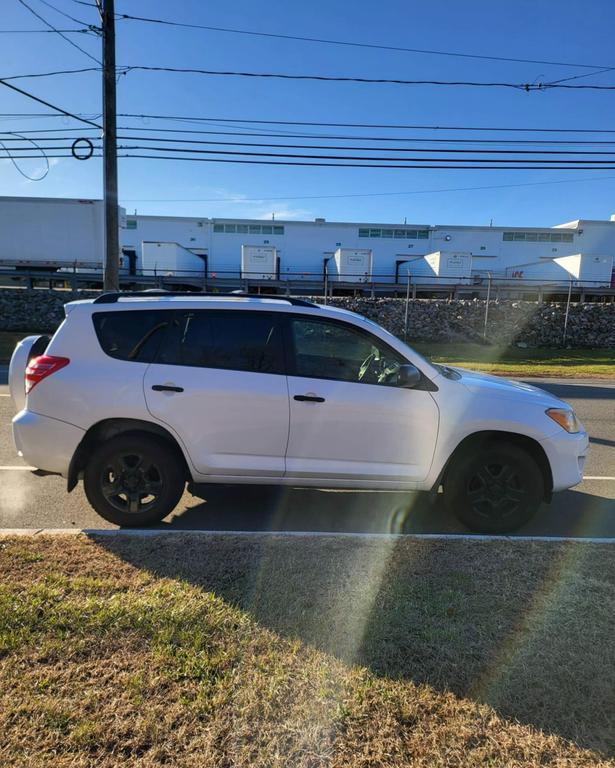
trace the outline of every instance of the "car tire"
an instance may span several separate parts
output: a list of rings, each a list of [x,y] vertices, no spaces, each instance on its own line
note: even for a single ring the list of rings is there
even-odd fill
[[[475,532],[487,534],[501,534],[516,530],[530,520],[535,514],[544,498],[544,481],[541,471],[534,458],[522,448],[511,443],[499,442],[486,444],[478,448],[470,447],[461,455],[455,458],[446,476],[444,486],[444,499],[448,510],[470,529]]]
[[[182,495],[186,480],[183,462],[176,449],[165,440],[155,435],[133,434],[122,434],[108,440],[98,446],[88,460],[84,473],[84,489],[89,502],[96,512],[107,521],[120,526],[135,527],[151,525],[159,522],[172,512]]]

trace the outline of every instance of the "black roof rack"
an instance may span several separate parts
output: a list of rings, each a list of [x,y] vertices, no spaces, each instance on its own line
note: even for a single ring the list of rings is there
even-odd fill
[[[235,298],[262,299],[282,301],[294,306],[309,307],[316,307],[314,303],[306,300],[293,297],[270,295],[265,295],[236,292],[230,293],[206,293],[195,291],[185,291],[147,290],[144,291],[108,292],[102,294],[94,299],[94,304],[111,304],[116,303],[123,298],[150,298],[183,296],[191,298]]]

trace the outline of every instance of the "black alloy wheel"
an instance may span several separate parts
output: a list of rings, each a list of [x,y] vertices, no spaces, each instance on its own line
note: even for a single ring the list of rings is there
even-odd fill
[[[97,447],[88,461],[84,474],[84,486],[88,500],[95,510],[107,521],[123,526],[142,526],[159,522],[175,508],[183,492],[186,479],[184,465],[177,449],[165,440],[155,435],[140,433],[125,433],[110,439]]]
[[[521,447],[512,443],[500,442],[479,447],[470,445],[461,456],[455,458],[445,478],[444,487],[444,500],[449,510],[471,530],[482,533],[506,533],[517,529],[533,517],[545,495],[544,480],[540,469],[533,456]]]
[[[100,481],[102,494],[110,505],[122,513],[138,514],[149,511],[154,507],[164,491],[164,480],[160,467],[150,458],[144,457],[143,453],[124,453],[111,458],[103,468]]]
[[[466,497],[474,513],[478,516],[489,520],[493,519],[504,520],[514,515],[525,503],[528,491],[519,475],[518,468],[508,463],[502,464],[489,462],[476,469],[475,473],[470,477],[466,487]]]

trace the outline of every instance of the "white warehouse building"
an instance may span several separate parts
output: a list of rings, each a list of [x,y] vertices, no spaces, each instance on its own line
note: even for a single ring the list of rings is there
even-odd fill
[[[209,281],[248,278],[246,263],[261,280],[321,280],[326,270],[329,279],[349,282],[400,283],[436,280],[461,283],[490,274],[495,278],[552,283],[573,282],[577,285],[601,287],[612,285],[615,248],[615,214],[608,220],[576,220],[550,227],[517,227],[391,223],[310,221],[133,215],[120,213],[120,234],[123,273],[204,275]],[[0,269],[37,267],[85,269],[101,263],[103,255],[103,205],[101,200],[0,197]],[[345,265],[343,275],[339,273],[341,263]]]

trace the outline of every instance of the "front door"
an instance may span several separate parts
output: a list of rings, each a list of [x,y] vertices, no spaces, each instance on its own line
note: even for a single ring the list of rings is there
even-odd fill
[[[283,362],[282,330],[276,313],[241,310],[196,310],[176,312],[155,362],[150,365],[145,375],[144,383],[147,406],[153,416],[173,429],[184,443],[197,471],[201,474],[282,478],[285,468],[285,456],[289,427],[288,389]]]
[[[435,449],[440,411],[429,391],[395,387],[396,368],[408,361],[378,338],[348,323],[296,316],[290,320],[289,344],[290,352],[289,388],[291,421],[286,463],[287,477],[329,479],[380,485],[388,483],[411,485],[427,476]]]

